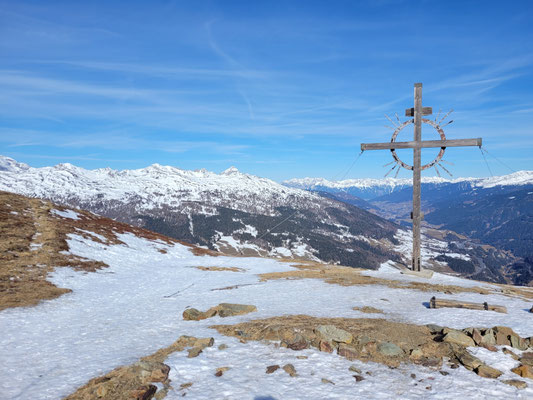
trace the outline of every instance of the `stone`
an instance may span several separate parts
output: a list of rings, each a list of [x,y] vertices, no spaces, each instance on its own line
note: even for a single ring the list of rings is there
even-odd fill
[[[496,339],[496,345],[511,345],[510,338],[511,335],[516,335],[512,329],[507,327],[501,326],[497,326],[493,328],[493,329]]]
[[[520,376],[526,378],[533,378],[533,367],[526,365],[521,365],[517,367],[510,370]]]
[[[232,316],[241,315],[257,311],[256,306],[252,305],[233,304],[229,303],[220,303],[216,308],[218,315],[223,318]]]
[[[462,351],[457,351],[456,350],[455,355],[459,361],[465,368],[470,370],[474,370],[479,367],[482,363],[479,359],[470,354],[469,352],[465,350],[460,350]]]
[[[527,386],[526,382],[520,380],[514,379],[510,379],[508,380],[503,380],[502,382],[509,385],[513,386],[519,389],[525,389]]]
[[[517,354],[510,350],[504,347],[503,349],[502,347],[502,352],[507,355],[508,355],[515,360],[519,360],[519,356]],[[524,362],[523,364],[525,364]]]
[[[168,365],[161,363],[157,363],[156,367],[151,371],[150,378],[150,382],[164,382],[168,379],[168,375],[170,371],[170,367]]]
[[[444,376],[450,375],[449,374],[449,372],[445,371],[439,370],[439,373]]]
[[[329,341],[333,341],[341,343],[348,343],[346,344],[352,343],[354,337],[350,333],[342,329],[337,328],[333,325],[320,325],[315,328],[315,333],[323,339]]]
[[[449,330],[446,334],[443,339],[443,343],[444,342],[455,344],[466,347],[475,346],[474,340],[464,333],[460,331],[454,330]]]
[[[131,397],[136,400],[147,400],[151,399],[156,392],[157,391],[157,387],[153,385],[142,385],[136,389],[131,391],[130,396]]]
[[[218,350],[224,350],[228,348],[229,347],[225,344],[221,344],[218,346]]]
[[[497,352],[498,350],[495,346],[487,344],[481,343],[479,346],[484,348],[492,352]]]
[[[198,347],[194,347],[188,350],[188,358],[192,358],[196,357],[203,352],[202,348]]]
[[[520,358],[520,362],[525,365],[528,365],[533,367],[533,352],[523,352]],[[518,359],[518,357],[514,359]]]
[[[365,379],[363,376],[359,375],[353,375],[354,379],[355,377],[356,382],[359,382]]]
[[[322,383],[335,385],[335,383],[325,378],[322,378],[321,381]]]
[[[344,344],[340,344],[337,351],[338,355],[342,356],[350,360],[353,360],[358,358],[359,354],[355,348]]]
[[[515,335],[510,335],[510,339],[511,345],[512,347],[523,351],[528,349],[528,345],[526,339],[519,337],[521,336]]]
[[[229,367],[220,367],[216,369],[215,376],[217,377],[221,377],[223,374],[225,372],[231,368]]]
[[[444,328],[441,326],[434,324],[427,324],[426,326],[430,331],[433,334],[438,334],[442,333],[442,332]]]
[[[205,314],[205,313],[202,312],[194,308],[189,308],[184,311],[182,315],[184,320],[191,320],[195,321],[202,320],[207,318]]]
[[[479,344],[482,345],[489,345],[493,346],[496,345],[496,340],[494,332],[492,329],[487,329],[482,335],[482,336],[481,340]]]
[[[477,346],[478,345],[481,343],[483,337],[480,332],[479,329],[475,328],[474,328],[471,336]]]
[[[298,376],[297,375],[296,370],[294,366],[291,364],[285,364],[287,365],[283,366],[283,370],[292,377]]]
[[[299,335],[295,335],[293,339],[288,342],[286,342],[287,348],[297,351],[309,348],[309,343],[303,336]]]
[[[495,379],[502,375],[502,372],[496,369],[486,365],[482,363],[479,367],[474,370],[474,372],[478,375],[482,377]]]
[[[411,351],[410,358],[415,359],[419,359],[423,357],[424,356],[424,352],[420,348],[416,348]]]
[[[280,366],[278,365],[270,365],[272,366],[267,366],[266,371],[267,374],[271,374],[280,368]]]
[[[297,359],[308,359],[308,356],[304,356],[300,355],[301,356],[296,356]]]
[[[404,352],[400,347],[393,343],[387,342],[382,342],[377,345],[377,350],[383,355],[391,357],[398,357],[404,355]]]
[[[357,374],[361,374],[362,373],[361,370],[356,367],[354,366],[356,365],[352,365],[349,367],[349,371],[357,373]]]
[[[105,397],[108,391],[106,386],[104,385],[100,385],[99,387],[98,385],[96,392],[96,396],[99,398]]]
[[[201,338],[196,340],[193,345],[195,347],[199,347],[203,349],[204,348],[213,346],[214,342],[214,338],[210,337],[211,338]]]
[[[319,350],[325,352],[332,353],[334,349],[334,347],[332,343],[328,341],[320,341],[319,346]]]

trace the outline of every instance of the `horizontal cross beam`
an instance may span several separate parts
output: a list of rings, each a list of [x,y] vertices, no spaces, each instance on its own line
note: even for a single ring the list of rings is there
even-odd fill
[[[395,142],[377,143],[361,143],[361,151],[370,150],[399,149],[433,148],[450,147],[477,146],[482,147],[482,138],[474,138],[472,139],[439,140],[423,141]]]
[[[422,115],[424,116],[431,115],[432,113],[432,107],[422,107],[421,110]],[[405,116],[414,116],[414,108],[410,108],[405,110]]]

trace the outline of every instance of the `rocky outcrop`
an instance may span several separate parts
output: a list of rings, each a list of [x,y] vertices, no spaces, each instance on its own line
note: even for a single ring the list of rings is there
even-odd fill
[[[252,305],[235,304],[227,303],[222,303],[217,306],[211,308],[204,312],[198,310],[194,308],[189,308],[184,311],[182,315],[184,320],[192,320],[196,321],[205,319],[213,317],[217,315],[223,318],[232,316],[241,315],[257,311],[256,307]]]

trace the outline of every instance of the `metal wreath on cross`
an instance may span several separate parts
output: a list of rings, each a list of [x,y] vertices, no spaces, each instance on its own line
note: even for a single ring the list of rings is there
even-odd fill
[[[444,132],[441,126],[435,121],[430,120],[422,117],[422,122],[431,125],[439,134],[442,141],[446,140]],[[427,164],[421,166],[421,170],[425,170],[430,168],[440,162],[444,154],[446,147],[441,147],[439,152],[436,158],[431,162]],[[398,135],[404,128],[414,123],[414,118],[401,124],[394,132],[391,139],[391,143],[395,142]],[[396,162],[404,168],[409,170],[413,170],[413,166],[405,163],[400,159],[396,152],[396,149],[392,148],[391,151],[393,157]]]

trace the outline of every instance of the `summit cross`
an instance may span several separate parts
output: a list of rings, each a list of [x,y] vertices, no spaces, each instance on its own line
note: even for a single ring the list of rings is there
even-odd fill
[[[422,107],[422,83],[414,83],[414,107],[405,110],[405,116],[414,118],[399,125],[395,131],[390,142],[382,143],[361,143],[361,150],[390,150],[396,163],[400,166],[413,171],[413,195],[411,216],[413,229],[412,271],[421,271],[421,255],[420,246],[421,242],[420,227],[422,218],[421,207],[421,171],[433,167],[439,163],[442,158],[446,147],[482,146],[482,138],[466,139],[447,140],[439,123],[443,121],[448,114],[439,122],[423,118],[423,116],[432,114],[432,107]],[[422,122],[431,125],[440,134],[441,140],[434,140],[422,141],[421,136],[422,126]],[[425,165],[421,165],[421,148],[440,148],[440,152],[432,162]],[[407,142],[396,142],[396,137],[401,130],[410,124],[414,124],[414,140]],[[411,166],[406,164],[400,160],[396,153],[395,149],[413,149],[413,165]]]

